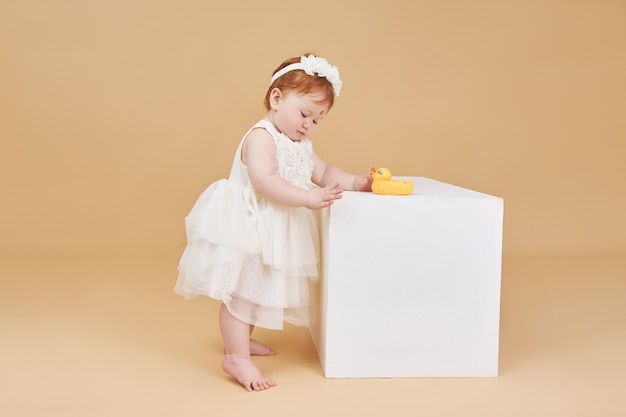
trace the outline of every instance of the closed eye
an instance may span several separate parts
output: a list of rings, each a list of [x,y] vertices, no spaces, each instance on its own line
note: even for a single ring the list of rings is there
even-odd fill
[[[301,115],[303,118],[307,118],[312,117],[308,115],[301,111]],[[317,125],[319,122],[319,120],[317,119],[313,119],[312,122]]]

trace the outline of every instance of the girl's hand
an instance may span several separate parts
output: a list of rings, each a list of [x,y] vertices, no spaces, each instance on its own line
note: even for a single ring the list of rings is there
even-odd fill
[[[364,176],[358,176],[354,179],[353,186],[354,191],[371,191],[372,181],[373,181],[371,175],[366,175]]]
[[[343,191],[337,182],[336,184],[329,185],[322,188],[314,188],[307,191],[305,206],[310,209],[315,210],[330,206],[336,200],[342,198],[342,193]]]

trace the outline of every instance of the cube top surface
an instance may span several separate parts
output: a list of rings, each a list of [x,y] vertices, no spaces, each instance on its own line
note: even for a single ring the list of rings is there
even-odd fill
[[[423,177],[405,176],[394,176],[393,179],[411,181],[414,183],[414,187],[413,191],[410,195],[400,196],[392,196],[380,195],[381,198],[412,198],[418,196],[450,197],[461,198],[500,198],[491,195],[449,184],[432,179]],[[352,194],[362,194],[364,193],[354,192]]]

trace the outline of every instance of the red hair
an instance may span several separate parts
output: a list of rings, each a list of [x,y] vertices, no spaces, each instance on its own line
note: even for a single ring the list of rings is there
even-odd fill
[[[280,89],[282,93],[294,92],[300,95],[304,95],[312,92],[314,93],[321,94],[323,98],[318,103],[327,104],[330,111],[334,103],[335,93],[332,84],[326,77],[322,77],[315,75],[308,75],[302,70],[294,70],[286,73],[274,81],[269,87],[266,93],[264,103],[265,108],[269,111],[271,109],[270,102],[270,97],[271,91],[275,88]],[[283,68],[290,64],[300,62],[300,55],[286,60],[277,67],[272,74],[274,74]],[[302,56],[307,56],[311,53],[307,53]]]

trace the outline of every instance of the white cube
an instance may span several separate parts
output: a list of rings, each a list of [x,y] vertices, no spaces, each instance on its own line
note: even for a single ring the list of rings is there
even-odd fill
[[[329,209],[319,212],[322,247],[322,280],[314,291],[312,335],[326,378],[406,377],[495,377],[498,373],[499,327],[503,210],[503,199],[422,177],[393,177],[414,182],[414,192],[407,196],[390,196],[359,192],[348,192]]]

